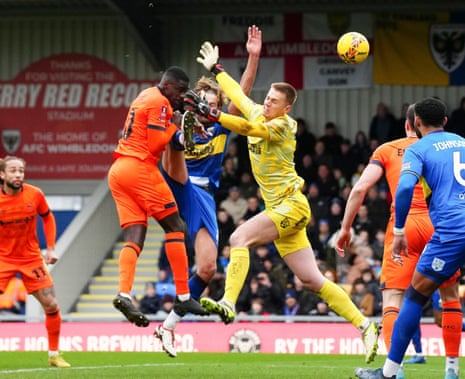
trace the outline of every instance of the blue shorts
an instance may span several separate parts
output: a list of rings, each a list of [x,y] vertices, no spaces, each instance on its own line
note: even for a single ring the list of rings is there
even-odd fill
[[[184,185],[177,182],[170,178],[163,169],[162,172],[168,184],[171,189],[177,204],[181,216],[187,225],[188,239],[193,247],[196,234],[201,228],[205,227],[218,248],[218,227],[216,215],[216,205],[213,195],[206,190],[193,184],[189,179]]]
[[[465,262],[465,238],[446,242],[440,242],[439,238],[435,232],[431,239],[427,244],[417,264],[416,270],[433,281],[441,284],[454,275],[457,271]]]

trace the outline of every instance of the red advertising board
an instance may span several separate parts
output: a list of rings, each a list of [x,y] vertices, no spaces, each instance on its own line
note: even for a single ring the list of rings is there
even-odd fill
[[[306,322],[299,323],[273,322],[239,322],[226,326],[219,322],[182,322],[176,329],[176,345],[178,352],[230,352],[275,353],[290,354],[294,353],[311,354],[344,354],[361,355],[365,354],[360,334],[350,323],[328,323]],[[69,322],[62,325],[60,349],[64,351],[123,351],[136,352],[147,351],[162,352],[160,341],[152,337],[153,328],[138,328],[126,322],[109,322],[95,323]],[[47,351],[47,338],[42,323],[0,323],[0,351]],[[422,325],[422,336],[423,352],[429,356],[444,356],[444,349],[440,328],[432,324]],[[379,354],[387,353],[382,338],[380,338]],[[407,355],[414,354],[412,346],[407,350]],[[459,355],[465,356],[463,344]]]
[[[92,55],[71,53],[49,56],[34,63],[22,70],[12,81],[0,82],[0,125],[1,133],[0,156],[16,155],[25,159],[27,163],[27,178],[32,179],[99,179],[105,176],[112,160],[112,152],[114,148],[131,102],[141,90],[154,84],[154,82],[129,80],[126,75],[113,65]]]

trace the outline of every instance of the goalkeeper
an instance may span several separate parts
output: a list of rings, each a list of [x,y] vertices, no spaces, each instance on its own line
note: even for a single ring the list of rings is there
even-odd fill
[[[274,242],[279,253],[293,273],[303,282],[305,287],[313,291],[328,303],[333,310],[350,322],[361,332],[366,350],[366,363],[373,361],[377,353],[379,328],[361,313],[343,289],[323,276],[316,263],[313,252],[306,233],[306,226],[310,219],[311,211],[307,200],[301,191],[304,181],[295,171],[294,162],[296,123],[288,114],[291,110],[297,96],[295,88],[287,83],[273,83],[266,96],[263,105],[256,104],[243,93],[239,85],[224,70],[218,62],[219,56],[218,47],[206,41],[202,46],[197,61],[214,74],[221,87],[232,102],[242,113],[246,119],[211,108],[192,91],[186,93],[185,108],[207,117],[212,121],[218,121],[225,127],[236,133],[247,136],[252,170],[265,202],[265,210],[239,226],[230,237],[231,257],[226,276],[225,293],[222,299],[217,302],[209,298],[201,298],[201,304],[209,312],[218,314],[226,325],[235,319],[235,304],[245,281],[250,266],[249,247]]]

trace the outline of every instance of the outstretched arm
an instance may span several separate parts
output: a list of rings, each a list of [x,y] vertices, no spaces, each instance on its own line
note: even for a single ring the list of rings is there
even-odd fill
[[[253,86],[258,68],[258,64],[261,51],[262,43],[262,32],[257,26],[253,25],[248,28],[248,39],[246,44],[246,48],[248,53],[248,59],[246,67],[242,75],[240,82],[240,86],[243,92],[248,96],[249,96]],[[231,102],[228,108],[228,113],[235,115],[240,115],[241,113],[239,109]]]
[[[344,249],[350,245],[351,237],[350,229],[358,211],[363,202],[367,192],[381,177],[383,173],[383,169],[376,164],[371,163],[365,168],[360,178],[352,189],[348,198],[340,230],[337,239],[335,249],[338,254],[343,257],[344,255]]]

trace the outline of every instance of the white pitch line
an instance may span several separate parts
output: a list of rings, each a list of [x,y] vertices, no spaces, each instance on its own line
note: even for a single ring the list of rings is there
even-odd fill
[[[79,366],[73,367],[66,369],[66,371],[71,370],[92,370],[96,369],[119,368],[124,368],[139,367],[143,366],[146,367],[169,366],[182,366],[186,364],[182,363],[147,363],[145,364],[140,364],[118,365],[114,365],[92,366]],[[7,374],[21,373],[34,372],[39,372],[55,370],[57,369],[53,367],[49,367],[47,368],[36,368],[26,369],[4,370],[0,370],[0,375]]]

